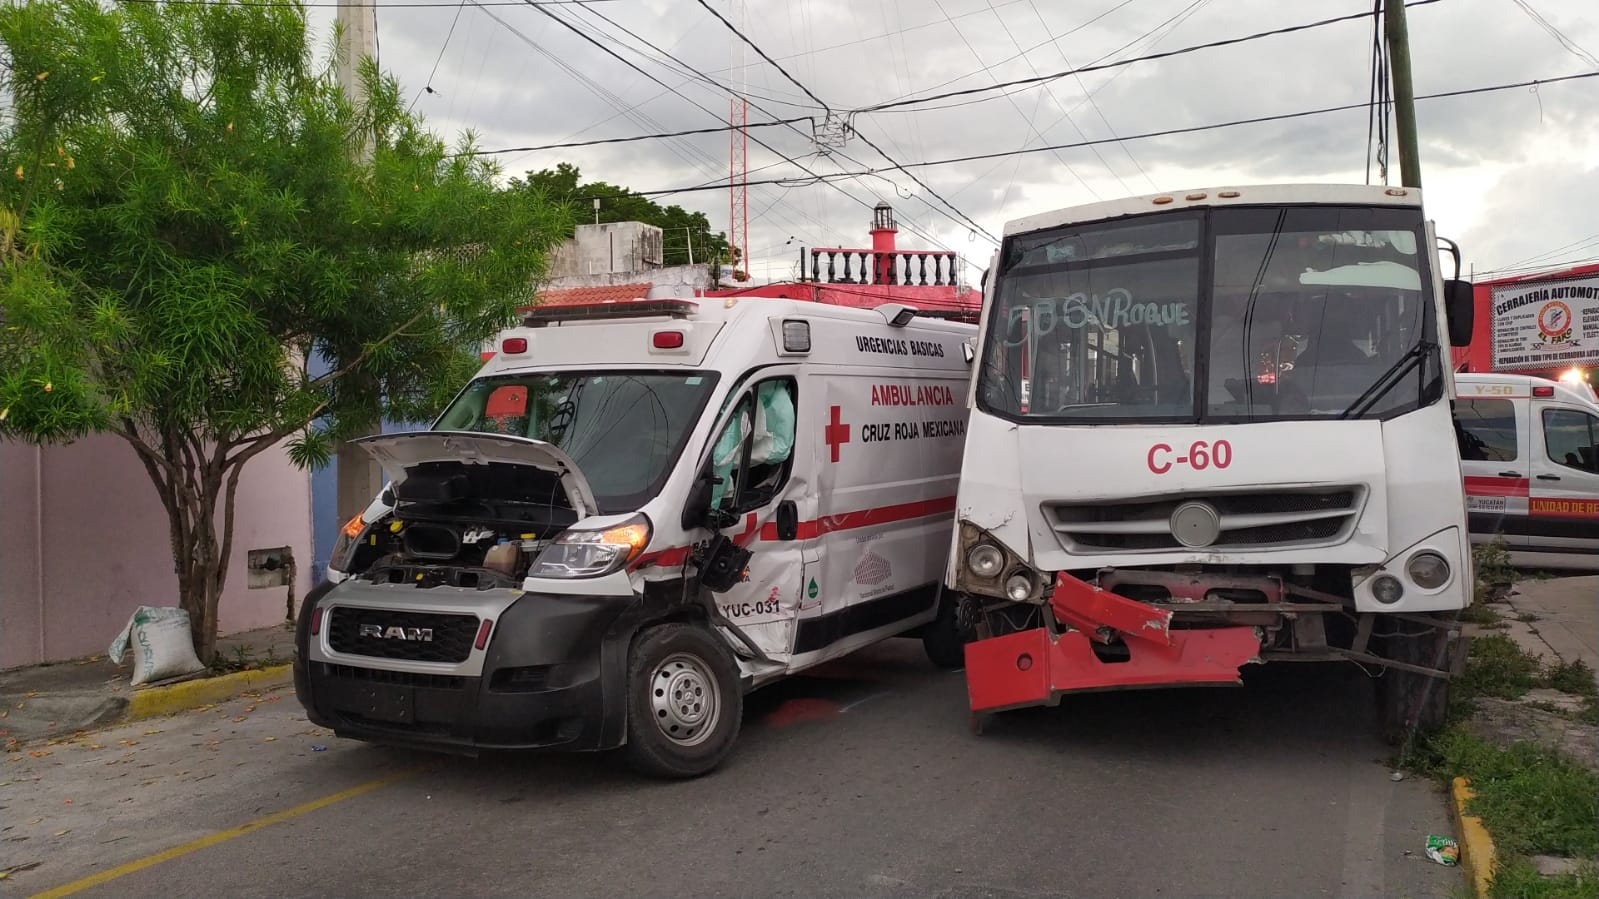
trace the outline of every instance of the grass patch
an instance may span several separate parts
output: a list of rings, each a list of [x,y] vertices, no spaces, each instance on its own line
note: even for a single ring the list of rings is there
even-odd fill
[[[219,652],[213,659],[209,667],[213,674],[219,675],[243,671],[260,669],[288,663],[291,659],[278,657],[273,647],[269,646],[265,654],[258,656],[249,644],[243,644],[235,646],[231,656]]]
[[[1544,678],[1547,686],[1568,693],[1592,698],[1599,695],[1599,683],[1595,683],[1593,670],[1581,659],[1574,662],[1561,662],[1549,669]]]
[[[1541,619],[1536,614],[1528,612],[1524,612],[1517,615],[1517,620],[1524,623],[1534,623]]]
[[[1456,682],[1456,698],[1464,702],[1478,695],[1510,700],[1518,699],[1543,681],[1539,659],[1527,654],[1508,636],[1501,634],[1476,636],[1471,642],[1466,670],[1463,677]]]
[[[1546,854],[1585,858],[1599,855],[1599,777],[1553,750],[1530,743],[1520,743],[1503,750],[1458,728],[1445,732],[1436,745],[1440,767],[1454,776],[1467,776],[1476,794],[1467,811],[1482,817],[1499,851],[1507,856]]]
[[[1498,899],[1569,899],[1599,896],[1599,866],[1585,865],[1575,873],[1551,877],[1542,877],[1529,861],[1519,858],[1507,864],[1501,864],[1492,881],[1489,895]]]

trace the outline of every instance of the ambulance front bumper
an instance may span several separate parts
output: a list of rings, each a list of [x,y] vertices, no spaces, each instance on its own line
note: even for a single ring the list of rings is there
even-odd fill
[[[626,657],[639,598],[528,594],[519,595],[496,615],[488,643],[455,669],[463,673],[441,673],[440,663],[399,660],[332,650],[330,633],[343,607],[331,584],[308,595],[301,621],[294,671],[296,693],[311,722],[333,730],[337,736],[435,751],[469,754],[487,750],[597,750],[618,747],[624,740]],[[311,611],[321,597],[328,597],[326,619],[318,635],[310,635]],[[343,631],[344,650],[391,651],[388,647],[351,647]],[[373,618],[396,613],[353,607]]]

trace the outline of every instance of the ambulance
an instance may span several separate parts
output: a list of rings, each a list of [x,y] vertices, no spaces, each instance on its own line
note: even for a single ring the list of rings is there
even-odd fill
[[[962,460],[974,326],[931,318],[900,304],[865,310],[778,298],[648,299],[534,310],[521,327],[502,334],[495,354],[427,431],[371,437],[359,441],[383,466],[390,483],[367,510],[344,526],[328,581],[307,596],[299,622],[295,689],[311,720],[343,737],[468,754],[497,749],[601,750],[622,747],[633,766],[649,775],[692,778],[722,762],[739,732],[744,693],[889,637],[920,634],[934,662],[958,668],[963,648],[941,590]]]
[[[1472,541],[1479,543],[1502,539],[1512,553],[1587,556],[1599,569],[1599,407],[1583,383],[1567,383],[1518,374],[1457,374],[1458,397],[1455,406],[1455,419]]]

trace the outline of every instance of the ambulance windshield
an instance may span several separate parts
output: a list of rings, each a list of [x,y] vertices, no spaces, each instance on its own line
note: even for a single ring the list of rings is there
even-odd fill
[[[1076,225],[1010,238],[1003,249],[980,375],[980,404],[999,415],[1032,421],[1085,422],[1138,421],[1187,422],[1359,417],[1388,418],[1441,397],[1441,373],[1419,211],[1401,208],[1286,206],[1183,211],[1087,225]]]
[[[635,511],[658,493],[673,468],[718,379],[716,372],[563,371],[522,373],[481,378],[471,383],[440,417],[432,429],[518,435],[548,442],[570,455],[589,484],[602,513]]]

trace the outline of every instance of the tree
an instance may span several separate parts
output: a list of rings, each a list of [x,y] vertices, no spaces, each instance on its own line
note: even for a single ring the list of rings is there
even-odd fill
[[[628,188],[601,182],[582,183],[580,169],[564,161],[554,168],[527,172],[524,178],[512,178],[508,184],[512,190],[532,192],[535,196],[561,199],[571,202],[578,216],[591,207],[592,198],[601,198],[600,222],[638,221],[661,228],[663,232],[663,266],[689,265],[689,249],[692,244],[693,261],[698,264],[717,262],[733,264],[738,260],[729,260],[729,247],[725,232],[712,232],[707,216],[701,212],[691,212],[677,205],[662,206],[646,197],[633,194]]]
[[[0,29],[15,105],[0,139],[0,436],[55,443],[95,431],[112,432],[134,448],[167,511],[181,607],[188,611],[201,658],[214,655],[217,609],[231,555],[236,489],[245,464],[285,439],[297,465],[325,465],[334,442],[356,427],[379,398],[394,419],[417,420],[440,408],[476,367],[480,342],[512,321],[541,272],[546,251],[571,227],[567,208],[532,191],[498,191],[493,166],[471,153],[470,135],[453,151],[406,112],[397,83],[366,64],[360,106],[339,89],[333,71],[310,52],[304,8],[291,4],[99,4],[93,0],[13,0],[0,11]],[[307,364],[320,353],[332,370],[313,378]]]

